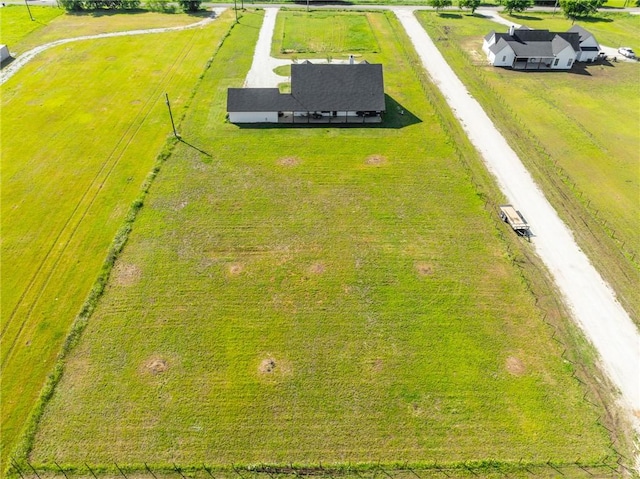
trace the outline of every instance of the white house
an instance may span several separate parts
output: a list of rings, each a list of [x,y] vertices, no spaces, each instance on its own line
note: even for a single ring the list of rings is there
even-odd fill
[[[600,45],[592,34],[582,27],[578,25],[574,25],[567,31],[578,33],[579,35],[579,41],[580,51],[577,56],[576,61],[587,62],[592,62],[598,57],[600,50]]]
[[[0,45],[0,63],[5,61],[6,59],[10,58],[10,53],[6,45]]]
[[[366,123],[379,122],[385,110],[385,101],[382,65],[363,62],[356,64],[314,64],[306,62],[291,65],[291,93],[280,93],[277,88],[228,88],[227,109],[230,123],[279,123],[283,122],[298,123],[346,123],[359,122]]]
[[[599,53],[599,46],[592,34],[581,27],[575,26],[567,32],[551,32],[547,30],[535,30],[522,27],[516,29],[512,26],[507,33],[498,33],[492,30],[484,39],[482,48],[491,64],[495,66],[509,67],[520,70],[567,70],[571,68],[575,61],[593,61]]]

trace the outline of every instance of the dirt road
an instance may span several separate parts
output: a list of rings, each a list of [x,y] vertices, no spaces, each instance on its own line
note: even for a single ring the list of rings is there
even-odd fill
[[[472,97],[441,55],[412,12],[405,9],[394,9],[395,13],[405,28],[429,75],[441,91],[473,144],[481,154],[487,167],[497,180],[499,186],[510,202],[521,211],[531,225],[535,250],[552,274],[559,290],[573,313],[573,318],[600,354],[602,368],[620,391],[620,404],[626,410],[637,431],[640,432],[640,334],[628,315],[616,299],[615,294],[598,273],[576,243],[571,232],[560,219],[517,156],[497,130],[476,100]]]

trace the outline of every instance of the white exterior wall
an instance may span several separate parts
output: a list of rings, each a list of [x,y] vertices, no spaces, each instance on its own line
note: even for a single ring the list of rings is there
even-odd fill
[[[515,55],[513,51],[509,46],[504,46],[506,47],[494,54],[490,50],[488,58],[492,65],[497,66],[506,66],[511,67],[515,59]]]
[[[488,57],[491,53],[489,49],[493,44],[495,39],[495,35],[496,34],[492,35],[488,42],[487,39],[483,39],[483,44],[482,49]]]
[[[567,70],[571,68],[576,59],[576,53],[571,46],[568,46],[556,55],[557,61],[558,59],[557,66],[555,59],[551,65],[551,69]],[[571,60],[571,64],[568,65],[569,60]]]
[[[10,53],[6,45],[0,45],[0,62],[1,62],[9,58],[10,57]]]
[[[229,112],[229,119],[231,123],[278,123],[278,112]]]
[[[580,44],[581,47],[594,47],[598,49],[595,51],[583,51],[579,52],[576,60],[584,62],[589,61],[593,61],[597,58],[599,53],[600,47],[598,43],[595,38],[596,37],[591,36]]]

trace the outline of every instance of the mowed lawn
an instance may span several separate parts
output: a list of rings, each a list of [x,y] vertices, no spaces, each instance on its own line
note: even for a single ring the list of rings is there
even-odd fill
[[[365,55],[368,61],[384,63],[390,128],[242,128],[225,122],[226,87],[243,85],[259,30],[260,17],[246,14],[232,31],[203,80],[182,127],[183,139],[157,177],[99,306],[76,349],[68,356],[65,373],[42,418],[30,458],[34,464],[193,464],[319,463],[494,460],[568,463],[597,461],[610,453],[606,431],[595,423],[600,412],[587,402],[532,298],[458,156],[401,48],[403,33],[392,14],[370,13],[366,15],[380,41],[381,53]]]
[[[105,33],[157,28],[181,26],[196,23],[212,13],[203,11],[190,14],[176,14],[152,12],[143,10],[114,12],[106,10],[90,12],[71,12],[65,14],[64,10],[53,7],[36,7],[30,6],[35,21],[31,23],[26,6],[10,5],[0,9],[0,18],[2,29],[0,36],[2,42],[8,44],[11,51],[20,54],[45,43],[67,38]]]
[[[229,25],[227,20],[220,19],[207,28],[172,33],[82,42],[50,50],[36,58],[2,86],[2,335],[0,341],[2,372],[2,459],[10,454],[74,319],[94,282],[106,255],[108,247],[171,131],[163,94],[169,91],[177,120],[181,117],[197,80]]]
[[[274,34],[274,39],[272,51],[274,55],[288,54],[293,55],[299,54],[326,55],[336,55],[363,52],[377,52],[380,48],[377,41],[376,32],[372,29],[367,16],[354,12],[326,11],[318,11],[306,12],[298,10],[282,10],[278,16]]]
[[[615,287],[625,306],[637,322],[640,309],[640,295],[637,290],[640,253],[640,236],[638,232],[638,199],[640,195],[640,118],[637,114],[640,110],[640,64],[623,62],[583,66],[570,72],[520,72],[488,66],[482,49],[482,37],[492,30],[503,31],[507,28],[486,19],[464,15],[440,16],[429,13],[420,13],[419,18],[449,62],[496,123],[545,191],[560,214],[576,232],[581,244],[605,276]],[[581,24],[593,32],[601,42],[600,32],[626,32],[620,43],[632,44],[637,37],[640,20],[637,16],[610,14],[601,20]],[[533,27],[564,31],[571,27],[571,22],[550,15],[534,13],[515,20]]]
[[[64,10],[52,7],[30,6],[31,14],[35,20],[32,21],[26,6],[18,5],[10,5],[0,8],[0,43],[8,46],[10,52],[17,52],[16,47],[18,43],[34,31],[39,30],[46,26],[49,22],[63,14]]]

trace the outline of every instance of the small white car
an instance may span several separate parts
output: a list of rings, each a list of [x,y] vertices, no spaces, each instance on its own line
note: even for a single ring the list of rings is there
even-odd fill
[[[631,48],[627,47],[621,47],[618,49],[618,53],[628,58],[632,58],[632,59],[636,58],[636,56],[634,52]]]

